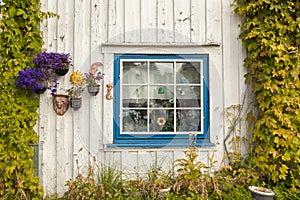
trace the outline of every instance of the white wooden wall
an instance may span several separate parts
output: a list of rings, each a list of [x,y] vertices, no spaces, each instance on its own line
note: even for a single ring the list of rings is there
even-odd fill
[[[200,159],[208,165],[208,156],[214,154],[215,159],[220,162],[224,153],[223,140],[227,130],[223,112],[226,106],[241,103],[244,90],[243,77],[244,73],[242,64],[244,53],[238,38],[239,31],[238,26],[239,20],[233,13],[229,0],[70,0],[66,1],[56,0],[42,0],[42,10],[56,13],[60,15],[59,19],[54,18],[46,20],[41,26],[44,36],[44,48],[48,51],[64,52],[72,55],[74,67],[66,76],[60,79],[60,86],[66,88],[70,85],[68,78],[73,70],[87,72],[91,64],[97,61],[105,63],[103,71],[106,75],[103,85],[112,81],[113,72],[110,57],[112,52],[121,51],[120,48],[128,46],[137,48],[137,52],[143,52],[143,48],[151,49],[151,46],[161,48],[173,46],[178,49],[191,46],[203,53],[210,52],[210,95],[211,123],[210,128],[212,141],[216,147],[200,148]],[[90,97],[87,92],[83,92],[83,106],[77,111],[73,111],[71,107],[64,116],[57,116],[52,107],[52,96],[48,93],[40,96],[40,117],[37,129],[40,136],[40,168],[39,172],[46,196],[56,192],[61,194],[66,190],[65,183],[76,175],[77,171],[76,159],[82,169],[95,156],[98,162],[118,164],[121,169],[129,173],[138,172],[145,172],[153,162],[161,163],[164,159],[163,167],[170,168],[174,159],[183,156],[183,149],[178,148],[174,149],[167,148],[155,149],[117,149],[107,148],[106,144],[110,142],[112,137],[111,127],[112,107],[112,101],[108,102],[104,97],[107,88],[102,87],[102,92],[95,97]]]

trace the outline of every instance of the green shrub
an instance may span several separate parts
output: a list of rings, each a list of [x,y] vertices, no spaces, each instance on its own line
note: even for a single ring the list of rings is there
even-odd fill
[[[248,71],[246,78],[252,82],[254,96],[258,111],[256,125],[253,134],[253,155],[252,164],[259,173],[261,182],[267,184],[271,187],[284,183],[287,190],[291,189],[293,191],[300,190],[300,104],[300,84],[299,69],[300,65],[299,58],[300,28],[299,24],[300,14],[300,2],[296,0],[278,0],[274,1],[266,0],[235,0],[234,3],[235,12],[241,16],[242,22],[240,26],[241,32],[240,36],[244,46],[248,52],[244,64]]]

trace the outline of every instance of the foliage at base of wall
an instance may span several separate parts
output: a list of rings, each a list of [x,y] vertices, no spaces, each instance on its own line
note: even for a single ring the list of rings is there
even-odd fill
[[[49,14],[40,12],[40,0],[27,0],[21,1],[3,0],[0,6],[0,85],[1,92],[0,101],[0,197],[7,199],[38,199],[42,197],[43,193],[42,188],[39,184],[39,178],[35,176],[32,159],[34,154],[33,147],[28,145],[38,142],[38,136],[33,128],[38,118],[37,110],[39,105],[39,100],[37,96],[22,90],[18,90],[14,84],[18,71],[34,66],[32,60],[36,53],[41,52],[43,41],[39,28],[39,24],[43,18],[49,16]]]
[[[254,168],[259,171],[261,180],[271,185],[275,185],[295,191],[300,189],[300,110],[300,56],[299,52],[300,36],[300,2],[296,0],[234,0],[234,8],[236,13],[241,16],[242,22],[240,27],[241,31],[240,37],[248,53],[243,65],[249,70],[246,79],[251,80],[253,84],[253,90],[258,110],[256,125],[253,136],[253,143],[254,147],[252,164]]]

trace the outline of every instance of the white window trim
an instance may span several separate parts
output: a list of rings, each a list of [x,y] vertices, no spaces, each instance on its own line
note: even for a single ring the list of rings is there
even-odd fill
[[[110,43],[106,43],[101,45],[101,53],[103,53],[104,73],[106,74],[103,84],[105,85],[113,82],[113,77],[114,73],[113,69],[114,59],[114,54],[129,54],[127,53],[136,54],[209,54],[209,78],[210,82],[209,87],[210,95],[210,142],[217,145],[220,141],[217,138],[223,138],[224,130],[224,117],[221,115],[224,109],[223,75],[222,50],[221,46],[217,45],[210,46],[208,45],[182,44],[136,44],[132,43],[126,44]],[[113,99],[111,101],[104,99],[103,106],[103,123],[102,132],[103,144],[105,148],[108,144],[113,144]],[[106,88],[104,87],[104,92],[106,92]]]

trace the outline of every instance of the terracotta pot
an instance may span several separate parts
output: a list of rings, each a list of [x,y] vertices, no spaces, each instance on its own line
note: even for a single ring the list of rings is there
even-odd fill
[[[57,115],[64,115],[67,110],[68,110],[69,106],[69,96],[64,94],[54,94],[53,97],[53,105],[54,111],[55,111]]]

